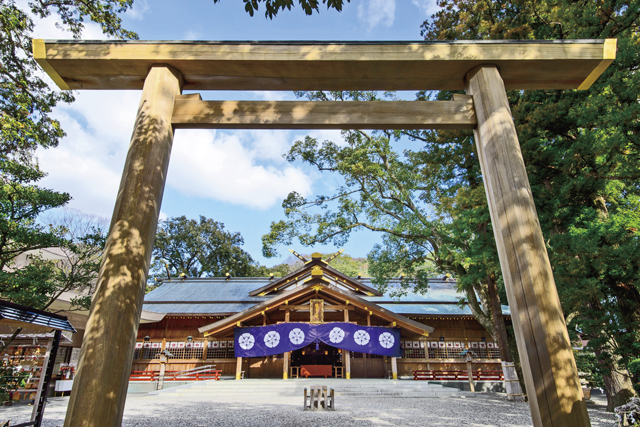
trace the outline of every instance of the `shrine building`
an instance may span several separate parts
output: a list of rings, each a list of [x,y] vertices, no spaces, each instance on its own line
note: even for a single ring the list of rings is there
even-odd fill
[[[472,370],[489,373],[501,372],[500,352],[490,335],[473,316],[469,307],[459,303],[461,296],[455,289],[455,281],[450,279],[429,279],[429,291],[425,295],[411,292],[401,297],[391,297],[391,290],[381,294],[368,278],[350,277],[331,267],[317,252],[301,268],[283,277],[170,278],[145,296],[143,311],[158,314],[159,321],[140,324],[131,371],[160,371],[162,353],[168,351],[166,371],[181,371],[212,365],[224,375],[240,378],[290,378],[311,376],[353,378],[374,378],[411,376],[414,370],[431,370],[436,380],[458,379],[458,372],[465,380],[469,354],[472,359]],[[506,320],[510,321],[509,307],[503,305],[502,310]]]

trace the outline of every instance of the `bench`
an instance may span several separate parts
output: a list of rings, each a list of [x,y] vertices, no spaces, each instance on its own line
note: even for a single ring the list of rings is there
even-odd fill
[[[303,409],[304,411],[315,410],[326,410],[335,411],[334,389],[332,387],[327,394],[327,386],[321,386],[318,385],[314,386],[310,386],[310,390],[309,395],[305,386],[304,391],[304,402]]]

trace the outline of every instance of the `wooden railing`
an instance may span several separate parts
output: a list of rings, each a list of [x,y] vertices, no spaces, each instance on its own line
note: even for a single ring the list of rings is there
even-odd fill
[[[164,381],[189,381],[220,380],[221,370],[209,369],[198,371],[197,372],[179,371],[165,371]],[[129,381],[156,381],[160,379],[160,371],[132,371],[130,377]]]
[[[447,371],[425,370],[413,370],[412,372],[414,380],[468,380],[468,375],[466,370],[462,371]],[[491,371],[485,370],[483,371],[472,371],[472,379],[476,381],[500,381],[504,380],[503,371]]]

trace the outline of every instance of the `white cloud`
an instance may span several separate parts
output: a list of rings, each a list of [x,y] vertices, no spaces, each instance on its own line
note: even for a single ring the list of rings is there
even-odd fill
[[[239,132],[228,134],[203,130],[182,130],[176,132],[167,184],[181,193],[190,196],[205,198],[261,209],[267,209],[280,202],[291,191],[297,191],[305,196],[311,193],[312,180],[302,170],[283,162],[281,156],[290,142],[285,132]],[[275,161],[272,165],[268,160]]]
[[[286,91],[253,91],[251,92],[258,100],[274,101],[297,100],[296,96],[292,92]]]
[[[412,0],[412,3],[425,15],[429,17],[440,9],[437,4],[436,0]]]
[[[132,8],[126,12],[126,16],[132,19],[137,20],[142,20],[147,12],[150,8],[147,0],[136,0]]]
[[[177,130],[175,137],[169,170],[167,186],[185,196],[202,198],[260,209],[267,209],[282,201],[290,191],[296,191],[309,196],[315,175],[304,171],[302,166],[289,164],[282,157],[295,139],[291,132],[282,130],[264,131],[252,130],[221,133],[204,130]],[[41,166],[49,175],[41,181],[43,186],[70,193],[73,198],[69,206],[89,214],[111,217],[139,101],[140,91],[86,91],[76,93],[76,102],[70,105],[59,105],[54,114],[68,134],[57,148],[37,151]]]
[[[395,16],[395,0],[367,0],[369,1],[364,1],[358,5],[358,19],[368,26],[368,31],[370,31],[379,24],[389,27],[393,24]]]
[[[200,31],[196,31],[192,29],[190,29],[185,32],[183,36],[183,40],[201,40],[202,36],[202,34]]]
[[[58,147],[46,150],[40,148],[38,155],[41,166],[49,175],[42,180],[42,185],[61,191],[69,192],[73,198],[69,206],[87,213],[110,218],[113,209],[140,95],[140,91],[87,91],[76,93],[76,102],[70,105],[63,104],[56,108],[54,115],[60,122],[67,135],[60,143]]]

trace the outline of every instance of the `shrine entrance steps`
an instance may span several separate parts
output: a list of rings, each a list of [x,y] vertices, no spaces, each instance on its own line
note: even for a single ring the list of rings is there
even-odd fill
[[[160,394],[164,397],[174,396],[225,397],[244,399],[254,397],[287,396],[296,396],[302,399],[304,387],[308,388],[312,385],[325,385],[329,388],[334,388],[336,396],[371,397],[405,397],[409,398],[466,397],[472,396],[472,393],[461,391],[457,388],[445,387],[439,384],[432,384],[425,381],[373,379],[339,379],[310,378],[285,380],[275,379],[253,379],[218,381],[201,381],[160,391],[149,393],[153,394]]]

